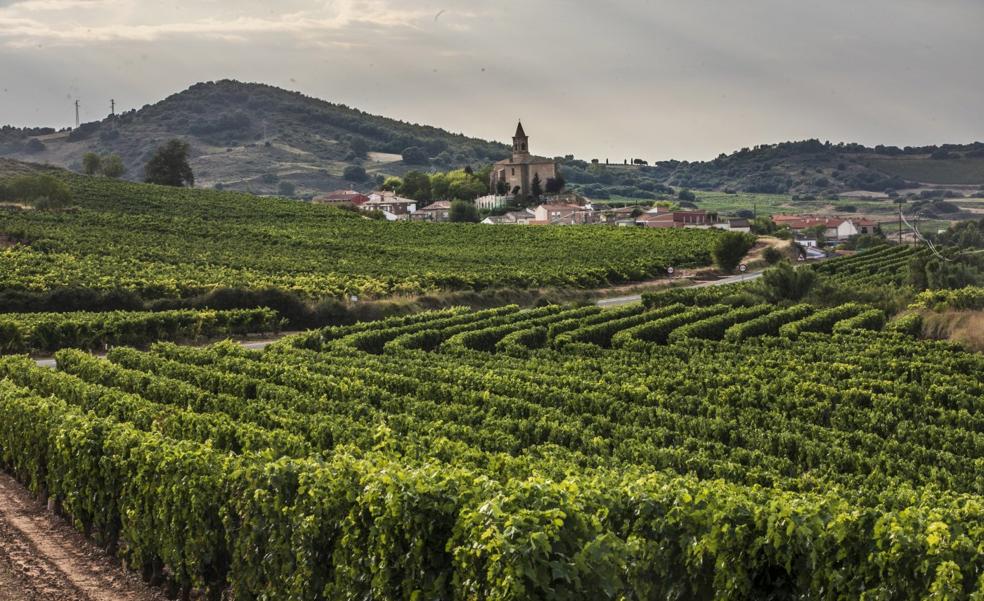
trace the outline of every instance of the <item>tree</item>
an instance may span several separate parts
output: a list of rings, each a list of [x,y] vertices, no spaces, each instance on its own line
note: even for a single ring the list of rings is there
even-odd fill
[[[278,194],[282,196],[289,197],[293,197],[296,191],[296,187],[294,183],[287,181],[280,181],[278,188]]]
[[[531,183],[531,193],[534,198],[539,198],[543,192],[540,178],[538,173],[535,173],[533,179]]]
[[[799,301],[809,292],[816,280],[816,272],[811,269],[795,269],[786,261],[782,261],[778,265],[767,270],[763,273],[759,287],[764,297],[771,302],[778,302],[784,300]]]
[[[418,171],[410,171],[405,174],[403,178],[403,183],[399,191],[402,196],[423,202],[429,202],[432,198],[431,185],[431,181],[427,174],[422,173]]]
[[[450,190],[450,183],[447,174],[443,173],[436,173],[429,176],[430,180],[431,198],[441,200],[449,198]]]
[[[452,222],[469,222],[476,223],[480,221],[480,218],[478,210],[474,203],[462,200],[456,200],[451,203],[451,207],[449,213],[449,220]]]
[[[554,194],[559,193],[563,190],[566,183],[563,177],[559,174],[554,178],[547,178],[545,189],[548,194]]]
[[[345,168],[343,172],[343,178],[349,181],[359,182],[363,182],[368,179],[368,175],[363,167],[355,165],[350,165]]]
[[[87,175],[95,175],[100,171],[101,163],[101,159],[99,155],[93,152],[86,152],[82,158],[83,172]]]
[[[681,189],[677,195],[679,200],[687,201],[692,202],[696,202],[697,199],[695,193],[690,190],[686,189]]]
[[[755,240],[754,236],[739,232],[726,232],[718,237],[712,250],[712,255],[716,264],[723,270],[730,273],[734,270],[748,251],[753,245]]]
[[[353,136],[351,139],[349,144],[352,151],[358,158],[365,158],[369,150],[368,142],[364,138],[357,136]]]
[[[380,187],[381,190],[388,191],[396,192],[401,188],[403,184],[403,180],[399,177],[395,176],[386,177]]]
[[[403,150],[402,155],[403,161],[408,164],[419,165],[425,165],[429,163],[429,156],[426,150],[416,146],[412,146]]]
[[[172,139],[157,149],[152,157],[145,167],[145,181],[149,183],[179,187],[186,185],[190,187],[194,186],[194,175],[188,162],[189,144],[179,139]]]
[[[502,196],[506,195],[509,191],[508,183],[502,179],[496,180],[495,191],[496,194]]]
[[[117,154],[113,154],[103,158],[101,162],[101,171],[103,176],[115,179],[121,177],[126,170],[121,157]]]

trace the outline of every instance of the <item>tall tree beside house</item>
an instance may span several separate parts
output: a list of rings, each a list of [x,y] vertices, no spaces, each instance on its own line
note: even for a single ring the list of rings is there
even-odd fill
[[[83,155],[82,160],[83,172],[87,175],[95,175],[100,171],[101,163],[101,157],[97,154],[93,152],[88,152]]]
[[[539,173],[535,173],[531,183],[531,194],[533,198],[537,199],[541,196],[543,192],[540,178]]]
[[[505,180],[497,180],[495,187],[495,193],[498,195],[503,196],[509,193],[509,189],[508,184]]]
[[[194,175],[188,162],[189,144],[179,139],[173,139],[158,148],[145,167],[145,181],[149,183],[179,187],[185,186],[194,187]]]
[[[405,197],[423,202],[428,202],[432,199],[431,185],[431,181],[428,175],[417,171],[409,171],[403,176],[403,181],[398,193]]]

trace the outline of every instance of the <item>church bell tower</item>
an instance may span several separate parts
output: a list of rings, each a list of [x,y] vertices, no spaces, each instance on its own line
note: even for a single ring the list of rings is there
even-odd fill
[[[528,141],[529,139],[524,130],[521,121],[517,125],[516,131],[513,137],[513,146],[512,153],[514,162],[521,162],[521,159],[529,156],[529,146]]]

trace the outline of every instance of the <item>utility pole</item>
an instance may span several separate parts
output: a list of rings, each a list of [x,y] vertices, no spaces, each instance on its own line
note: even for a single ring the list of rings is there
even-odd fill
[[[902,205],[903,201],[901,199],[898,201],[899,209],[898,232],[898,242],[901,246],[902,240]]]
[[[80,124],[79,115],[79,102],[77,99],[75,102],[75,126],[76,130],[78,128]]]
[[[111,104],[111,116],[115,116],[115,100],[113,99],[112,98],[110,102]]]

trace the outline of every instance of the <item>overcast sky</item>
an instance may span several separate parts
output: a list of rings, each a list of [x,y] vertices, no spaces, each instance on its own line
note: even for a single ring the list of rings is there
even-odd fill
[[[582,158],[704,159],[759,143],[808,138],[906,145],[984,140],[984,0],[323,0],[178,0],[0,0],[0,124],[65,126],[74,123],[73,100],[80,99],[83,122],[104,117],[114,97],[119,111],[153,103],[198,81],[228,78],[269,83],[375,113],[506,142],[521,116],[534,152],[551,156],[572,153]]]

